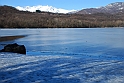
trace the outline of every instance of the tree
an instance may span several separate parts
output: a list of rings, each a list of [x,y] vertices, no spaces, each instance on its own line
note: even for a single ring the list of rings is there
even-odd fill
[[[37,13],[41,13],[41,11],[40,10],[36,10]]]

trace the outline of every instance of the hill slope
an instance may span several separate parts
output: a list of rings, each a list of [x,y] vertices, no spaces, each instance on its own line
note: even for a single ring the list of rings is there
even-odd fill
[[[107,5],[107,6],[104,7],[94,8],[85,9],[81,10],[75,14],[88,14],[101,13],[107,13],[114,14],[124,12],[124,2],[115,2],[117,3],[112,3]]]

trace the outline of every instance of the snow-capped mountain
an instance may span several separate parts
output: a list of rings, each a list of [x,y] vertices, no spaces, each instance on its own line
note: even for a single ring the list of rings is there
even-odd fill
[[[91,8],[79,10],[68,10],[60,8],[56,8],[52,6],[47,6],[49,5],[45,6],[40,5],[36,6],[27,6],[23,7],[17,6],[16,9],[24,11],[35,12],[36,12],[36,10],[44,11],[48,12],[59,13],[63,13],[67,14],[65,13],[74,14],[72,13],[81,14],[87,14],[102,13],[107,13],[114,14],[122,12],[124,12],[124,2],[115,2],[117,3],[113,3],[106,5],[108,6],[104,6],[96,8]]]
[[[84,9],[76,13],[79,14],[88,14],[101,13],[107,13],[114,14],[122,12],[124,12],[124,2],[115,2],[117,3],[112,3],[107,5],[107,6],[96,8],[94,8]]]
[[[77,10],[69,10],[58,8],[57,8],[50,6],[46,5],[48,6],[37,5],[39,6],[31,6],[33,7],[27,6],[23,7],[17,6],[16,8],[19,10],[25,11],[34,12],[37,10],[49,12],[58,13],[67,13],[72,12]]]

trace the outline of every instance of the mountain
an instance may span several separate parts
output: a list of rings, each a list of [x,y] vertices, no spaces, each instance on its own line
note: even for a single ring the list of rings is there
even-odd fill
[[[50,6],[46,5],[48,6],[37,5],[39,6],[31,6],[33,7],[27,6],[23,7],[17,6],[16,8],[19,10],[25,11],[34,12],[37,10],[48,12],[59,13],[64,13],[73,12],[77,10],[69,10],[58,8],[57,8]]]
[[[57,13],[63,13],[67,14],[65,13],[74,14],[87,14],[102,13],[107,13],[114,14],[124,12],[124,2],[115,2],[117,3],[112,3],[102,7],[94,8],[89,8],[76,11],[78,10],[69,10],[58,8],[56,8],[52,6],[47,6],[49,5],[45,6],[40,5],[36,6],[27,6],[23,7],[17,6],[16,9],[24,11],[35,12],[37,10],[48,12]]]
[[[124,2],[115,2],[117,3],[112,3],[107,5],[107,6],[96,8],[90,8],[81,10],[75,13],[78,14],[88,14],[101,13],[107,13],[114,14],[124,12]]]
[[[49,10],[51,10],[58,13],[45,12],[39,12],[39,10],[44,11],[40,9],[43,6],[29,7],[29,6],[25,8],[19,7],[17,8],[21,8],[19,9],[24,11],[20,11],[15,8],[16,7],[9,6],[3,5],[5,6],[0,6],[0,27],[3,28],[89,28],[106,27],[124,27],[124,11],[123,13],[124,8],[123,8],[124,6],[122,6],[124,3],[120,2],[119,2],[117,3],[110,4],[104,7],[96,8],[92,8],[88,10],[89,9],[85,9],[87,13],[88,14],[77,14],[74,12],[73,12],[66,14],[61,13],[57,14],[61,11],[56,11],[54,10],[58,8],[47,6],[52,9]],[[82,12],[80,11],[76,11],[77,13]],[[32,9],[32,12],[28,12],[29,10],[31,11]],[[48,9],[43,8],[47,11],[49,11],[45,9]],[[84,11],[83,9],[82,11]],[[104,13],[103,11],[104,9]],[[109,14],[110,13],[112,14]]]

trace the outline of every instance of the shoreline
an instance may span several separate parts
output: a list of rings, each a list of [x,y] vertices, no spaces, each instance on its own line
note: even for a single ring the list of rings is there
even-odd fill
[[[21,38],[25,37],[27,35],[17,35],[13,36],[4,36],[0,37],[0,42],[9,41]]]
[[[23,27],[13,28],[9,28],[11,27],[7,28],[4,27],[0,28],[1,29],[49,29],[49,28],[53,29],[57,27],[34,27],[36,28],[25,27],[21,28]],[[74,29],[79,28],[124,28],[124,27],[58,27],[58,29],[61,28],[66,28],[64,29],[68,28],[72,29],[70,28],[76,28]]]

